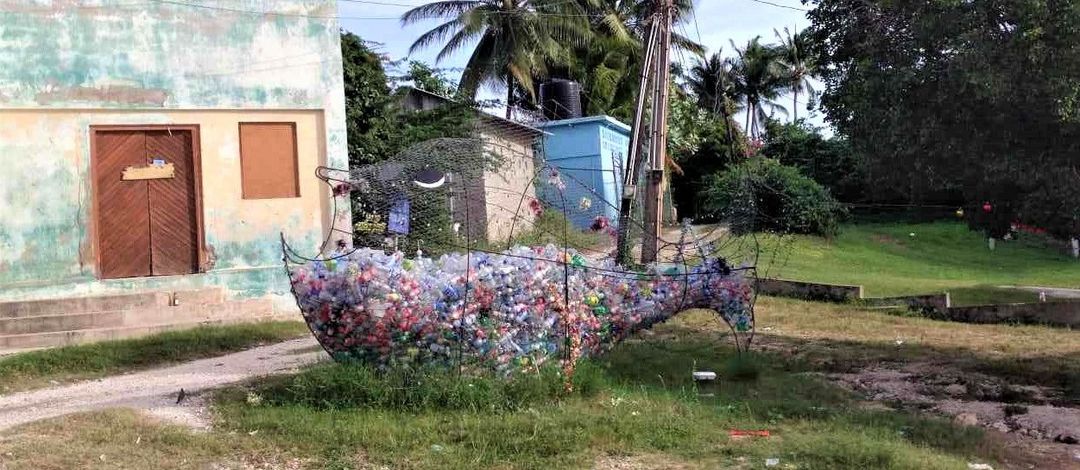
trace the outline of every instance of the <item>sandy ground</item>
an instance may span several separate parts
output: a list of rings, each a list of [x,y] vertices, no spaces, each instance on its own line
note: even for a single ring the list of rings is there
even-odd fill
[[[153,415],[194,428],[208,429],[210,425],[204,397],[199,396],[199,392],[260,376],[286,372],[327,358],[325,352],[313,348],[318,346],[313,337],[306,337],[223,356],[199,360],[165,368],[149,370],[67,385],[0,396],[0,430],[26,423],[72,413],[122,407],[146,411]],[[176,403],[181,387],[188,396],[181,404]]]

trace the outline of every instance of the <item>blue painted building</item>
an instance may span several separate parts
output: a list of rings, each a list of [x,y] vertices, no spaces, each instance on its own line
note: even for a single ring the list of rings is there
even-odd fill
[[[565,212],[575,226],[584,229],[590,227],[597,216],[605,216],[613,223],[617,221],[619,203],[621,196],[621,182],[629,151],[630,130],[629,126],[609,116],[592,116],[588,117],[551,121],[538,126],[545,133],[540,154],[546,158],[547,165],[557,169],[566,187],[562,196],[551,190],[549,185],[540,185],[543,189],[540,196],[545,203],[554,208],[565,208]]]

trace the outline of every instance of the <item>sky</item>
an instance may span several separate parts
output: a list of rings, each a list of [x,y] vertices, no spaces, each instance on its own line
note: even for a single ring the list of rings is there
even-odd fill
[[[676,27],[674,31],[699,41],[707,47],[709,54],[720,51],[727,57],[734,52],[729,41],[733,41],[741,47],[754,36],[761,36],[764,43],[777,42],[773,29],[782,31],[786,27],[794,31],[804,29],[809,23],[805,16],[805,7],[795,0],[696,0],[696,18]],[[402,5],[418,5],[425,2],[419,0],[338,0],[338,6],[342,27],[368,41],[378,43],[376,49],[393,60],[406,59],[423,61],[447,70],[447,76],[456,77],[455,69],[461,69],[472,49],[467,48],[439,63],[434,60],[439,48],[435,47],[407,54],[414,39],[439,23],[435,22],[405,26],[395,19],[411,7]],[[805,106],[805,98],[800,94],[799,117],[808,116]],[[825,126],[821,116],[810,115],[810,123],[819,126]],[[693,61],[693,57],[674,54],[673,60]],[[791,96],[778,100],[787,107],[791,108]],[[501,95],[490,91],[490,99]]]

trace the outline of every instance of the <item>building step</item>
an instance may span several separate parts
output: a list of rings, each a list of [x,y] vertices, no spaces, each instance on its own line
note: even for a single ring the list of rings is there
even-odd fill
[[[222,302],[213,304],[183,303],[177,306],[154,306],[123,310],[55,315],[27,316],[11,318],[0,318],[0,336],[102,328],[202,321],[223,317],[262,315],[268,311],[267,301],[259,299]]]
[[[174,304],[184,305],[193,304],[199,305],[221,303],[225,301],[225,290],[219,287],[201,289],[174,291],[148,291],[132,293],[77,297],[0,302],[0,318],[14,318],[118,311],[154,307],[168,307]]]
[[[277,320],[296,320],[298,316],[290,314],[274,314],[268,301],[266,309],[258,312],[250,311],[243,315],[238,314],[234,315],[215,316],[207,319],[194,321],[184,321],[103,328],[96,328],[39,333],[8,335],[0,336],[0,355],[20,350],[26,350],[89,343],[101,341],[140,337],[167,331],[188,329],[208,325],[218,325]]]

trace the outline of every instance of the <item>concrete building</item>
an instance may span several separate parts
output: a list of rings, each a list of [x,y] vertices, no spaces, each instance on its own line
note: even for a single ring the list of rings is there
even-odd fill
[[[548,165],[557,169],[566,187],[562,194],[549,190],[542,191],[541,196],[549,206],[563,207],[570,220],[577,228],[586,229],[592,225],[596,217],[603,216],[613,223],[617,221],[621,195],[621,183],[627,159],[630,140],[630,126],[608,116],[592,116],[546,122],[537,126],[546,133],[543,142],[543,149]]]
[[[465,214],[465,205],[455,200],[453,214],[454,220],[469,229],[471,238],[503,243],[532,227],[535,216],[527,204],[537,197],[535,181],[537,174],[535,148],[543,132],[533,127],[486,113],[477,112],[477,133],[483,144],[484,150],[498,156],[503,163],[496,171],[486,170],[480,174],[456,178],[455,184],[464,185],[465,189],[454,193],[468,194],[468,223]],[[402,106],[408,110],[422,111],[434,109],[447,103],[449,98],[415,88],[405,88],[402,95]],[[464,200],[464,196],[453,196]]]
[[[334,225],[351,226],[331,213],[329,191],[313,174],[318,165],[348,168],[339,30],[335,0],[283,0],[135,3],[119,0],[48,2],[14,0],[0,10],[0,163],[0,301],[100,296],[97,300],[47,301],[0,304],[0,313],[16,317],[0,321],[0,349],[49,345],[51,341],[7,336],[54,333],[65,342],[139,333],[174,324],[219,319],[216,312],[232,312],[239,319],[292,311],[278,238],[282,231],[295,247],[317,254]],[[92,308],[117,310],[132,307],[146,310],[107,321]],[[81,323],[55,320],[53,327],[39,317],[81,312],[76,306],[83,305]],[[186,308],[155,316],[161,302]],[[95,334],[70,332],[87,328],[111,330]],[[198,309],[192,303],[216,305]]]

